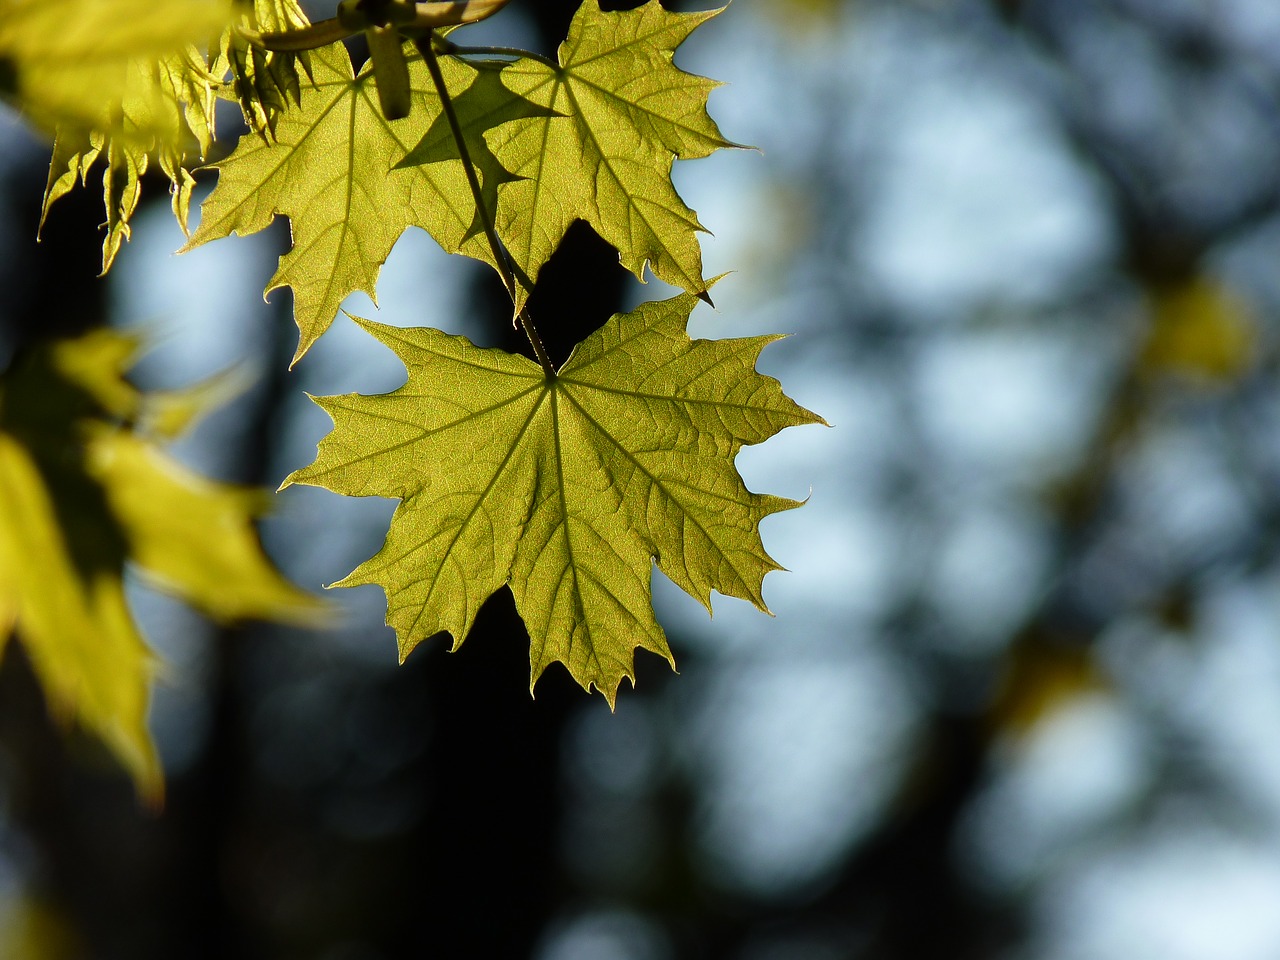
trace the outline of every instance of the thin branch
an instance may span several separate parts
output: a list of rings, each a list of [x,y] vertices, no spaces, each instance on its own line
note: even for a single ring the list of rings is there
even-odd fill
[[[506,252],[496,232],[493,212],[486,207],[477,175],[450,95],[445,84],[432,43],[433,34],[414,40],[414,44],[424,59],[441,100],[443,110],[460,155],[479,216],[501,277],[514,303],[518,303],[518,285]],[[555,371],[533,323],[527,307],[520,307],[517,318],[530,343],[538,360],[548,377],[555,377]]]

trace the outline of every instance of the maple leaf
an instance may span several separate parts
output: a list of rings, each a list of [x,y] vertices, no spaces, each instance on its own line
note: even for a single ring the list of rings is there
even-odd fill
[[[402,660],[425,637],[447,630],[458,648],[488,595],[508,583],[531,638],[531,686],[550,663],[561,661],[584,689],[598,688],[612,704],[622,677],[632,678],[635,647],[672,657],[652,610],[650,584],[653,560],[664,574],[710,609],[711,590],[764,606],[761,590],[764,575],[779,568],[763,549],[757,525],[767,515],[800,505],[795,501],[748,491],[732,461],[742,446],[763,441],[787,426],[824,422],[786,397],[776,380],[755,372],[755,361],[772,336],[715,341],[691,340],[684,329],[696,298],[686,294],[615,316],[583,342],[553,377],[524,357],[476,347],[464,338],[429,329],[403,329],[356,320],[406,363],[408,382],[390,395],[316,398],[335,423],[312,464],[290,475],[283,484],[306,483],[351,496],[399,497],[385,545],[336,586],[379,583],[388,595],[387,621],[397,632]]]
[[[300,106],[286,111],[277,119],[275,141],[244,137],[229,158],[211,166],[218,171],[218,184],[202,206],[201,222],[183,250],[235,232],[243,236],[266,228],[277,214],[289,217],[294,242],[264,292],[287,286],[293,289],[295,318],[301,332],[295,363],[331,323],[343,298],[358,289],[374,299],[377,274],[399,236],[409,225],[425,228],[446,251],[464,253],[494,265],[492,251],[475,229],[476,211],[462,163],[456,160],[392,169],[427,132],[442,109],[420,55],[407,52],[412,108],[409,117],[391,122],[382,117],[370,64],[355,75],[343,45],[334,44],[311,53],[313,84],[302,89]],[[482,73],[491,74],[496,67],[477,68],[452,59],[441,64],[451,96],[462,97]]]
[[[486,137],[497,161],[515,177],[500,187],[495,225],[521,276],[520,306],[574,219],[583,219],[619,251],[622,264],[642,281],[646,261],[654,275],[671,285],[706,296],[697,232],[706,230],[676,192],[670,178],[673,160],[705,157],[718,148],[738,146],[724,139],[706,109],[709,94],[719,83],[681,71],[673,63],[674,51],[698,26],[722,12],[671,13],[654,0],[630,11],[604,13],[593,0],[587,0],[575,15],[557,64],[521,57],[502,73],[502,81],[512,94],[544,108],[542,113],[497,128]]]
[[[498,186],[520,179],[507,169],[489,147],[484,136],[488,130],[521,118],[555,115],[549,110],[511,93],[502,82],[501,74],[512,66],[505,61],[481,60],[467,63],[476,72],[473,80],[461,94],[451,99],[470,158],[477,170],[485,211],[495,211],[498,205]],[[396,164],[396,168],[409,168],[426,164],[462,162],[462,155],[445,115],[440,110],[416,146]],[[467,232],[467,237],[478,235],[484,230],[480,210],[475,210],[475,217]],[[441,63],[443,72],[452,61],[446,60]]]
[[[265,492],[210,482],[175,464],[154,443],[190,424],[208,405],[226,396],[226,380],[171,394],[144,395],[122,378],[138,346],[133,338],[101,330],[78,340],[49,344],[17,363],[0,380],[0,646],[12,632],[21,640],[53,710],[98,736],[128,769],[144,798],[158,799],[163,786],[156,752],[145,724],[154,660],[132,619],[123,594],[126,562],[135,565],[150,584],[177,595],[217,620],[259,618],[312,624],[326,607],[284,580],[262,553],[250,521],[268,505]]]

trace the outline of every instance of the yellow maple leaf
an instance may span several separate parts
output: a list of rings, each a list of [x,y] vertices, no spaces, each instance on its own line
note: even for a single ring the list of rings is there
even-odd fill
[[[77,340],[58,342],[33,351],[0,377],[0,645],[13,633],[22,642],[55,715],[77,722],[107,745],[130,773],[142,797],[156,803],[163,792],[162,773],[145,718],[155,662],[135,624],[123,594],[126,563],[136,566],[147,581],[222,621],[250,617],[304,623],[316,623],[326,606],[285,581],[262,552],[251,522],[267,504],[264,492],[209,481],[181,467],[157,446],[165,431],[145,428],[150,423],[177,428],[192,421],[200,403],[224,397],[226,392],[199,386],[187,396],[141,394],[122,377],[138,346],[134,338],[99,330]]]

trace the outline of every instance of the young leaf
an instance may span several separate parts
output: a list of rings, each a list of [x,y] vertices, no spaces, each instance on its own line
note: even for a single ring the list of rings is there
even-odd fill
[[[146,709],[154,662],[128,612],[123,587],[125,564],[134,563],[150,581],[222,621],[251,617],[309,624],[323,614],[324,605],[286,582],[262,553],[250,521],[267,506],[264,493],[210,482],[178,466],[132,424],[154,421],[173,428],[192,422],[199,400],[225,397],[225,387],[193,391],[186,398],[162,394],[157,410],[151,396],[140,394],[121,377],[138,345],[131,339],[105,330],[77,340],[54,344],[31,355],[0,378],[0,643],[16,631],[55,712],[73,718],[105,743],[133,775],[140,794],[156,800],[163,789],[158,762],[146,725]]]
[[[31,120],[51,131],[62,125],[127,136],[136,134],[125,129],[114,107],[129,93],[129,64],[157,62],[214,39],[231,18],[231,6],[223,0],[0,0],[0,92],[12,98]],[[143,129],[135,133],[145,137],[165,134],[163,129]],[[145,95],[145,91],[133,90],[132,96]]]
[[[141,196],[140,179],[154,159],[171,181],[172,207],[185,231],[193,180],[187,168],[189,147],[194,143],[202,154],[211,146],[216,79],[209,71],[202,56],[193,47],[157,61],[135,60],[125,66],[126,86],[114,109],[119,121],[113,132],[62,123],[57,130],[43,204],[41,226],[53,204],[78,184],[86,184],[90,169],[100,158],[105,162],[102,176],[106,233],[103,244],[102,273],[108,272],[122,244],[130,237],[129,221]]]
[[[169,51],[139,41],[111,58],[113,82],[92,91],[96,120],[64,116],[55,126],[55,144],[42,209],[41,226],[54,202],[87,179],[91,167],[101,158],[106,230],[103,246],[102,271],[105,275],[130,233],[129,221],[141,196],[141,177],[155,162],[171,181],[171,205],[179,225],[188,233],[189,205],[195,182],[189,171],[193,155],[205,158],[215,137],[215,103],[226,91],[225,77],[234,70],[234,89],[239,95],[247,123],[266,132],[291,93],[296,101],[299,89],[296,57],[250,48],[239,28],[230,24],[230,6],[220,4],[218,20],[204,23],[201,34],[192,33],[193,23],[181,18],[181,37],[197,38],[218,51],[212,64],[194,43]],[[239,16],[240,24],[254,30],[263,25],[270,29],[296,28],[308,22],[294,0],[254,0]],[[149,0],[145,11],[121,6],[114,8],[121,16],[157,16]],[[190,0],[176,0],[185,19],[192,11]],[[220,39],[212,45],[208,42],[225,23]],[[113,9],[107,4],[98,13]]]
[[[273,136],[276,120],[291,102],[297,104],[301,94],[300,68],[310,75],[309,54],[266,50],[251,44],[240,29],[227,29],[219,43],[219,54],[214,63],[214,72],[220,77],[232,72],[232,87],[247,126],[264,136]],[[300,30],[309,26],[309,20],[296,0],[242,0],[244,8],[239,25],[255,33]]]
[[[622,677],[632,678],[634,649],[640,646],[672,659],[664,634],[653,615],[650,590],[652,564],[710,609],[710,591],[747,599],[763,610],[762,579],[776,565],[761,544],[758,524],[767,515],[799,505],[794,501],[747,491],[732,461],[742,446],[763,441],[787,426],[823,421],[785,396],[776,380],[754,372],[755,361],[774,336],[718,341],[691,340],[684,329],[695,298],[688,294],[615,316],[578,346],[554,378],[530,361],[430,329],[400,329],[361,320],[357,322],[396,353],[409,370],[407,384],[385,396],[346,395],[315,400],[335,421],[313,464],[286,478],[352,496],[387,496],[401,499],[382,549],[337,585],[380,584],[388,595],[388,621],[397,631],[402,659],[423,639],[444,630],[460,645],[486,597],[508,583],[531,638],[531,685],[551,662],[562,661],[580,685],[598,688],[612,704]]]
[[[42,226],[52,204],[79,183],[86,184],[90,168],[100,159],[104,161],[103,182],[106,234],[103,245],[102,272],[106,273],[129,232],[129,220],[140,198],[140,179],[154,157],[173,184],[173,211],[184,224],[193,181],[183,164],[190,140],[206,151],[211,143],[216,80],[193,43],[207,43],[231,17],[229,4],[183,0],[105,0],[91,3],[80,0],[0,0],[0,57],[17,57],[16,99],[21,108],[56,135],[42,210]]]
[[[671,13],[654,0],[630,11],[604,13],[594,0],[586,0],[575,16],[556,67],[536,59],[522,58],[502,73],[503,83],[515,94],[545,108],[544,115],[516,121],[491,133],[488,139],[496,157],[517,179],[500,187],[496,224],[528,291],[574,219],[583,219],[619,251],[622,264],[642,281],[646,261],[657,278],[700,296],[706,292],[697,233],[704,229],[673,188],[670,175],[673,160],[704,157],[718,148],[736,146],[723,138],[705,108],[709,94],[719,83],[678,70],[673,63],[674,50],[700,25],[721,12]]]
[[[212,166],[220,173],[217,186],[202,206],[201,222],[184,250],[234,232],[245,235],[264,229],[277,214],[290,217],[294,248],[284,255],[265,293],[287,285],[293,289],[300,338],[295,363],[331,323],[343,298],[357,289],[374,297],[377,273],[399,236],[409,226],[423,227],[449,252],[461,252],[493,264],[491,249],[473,228],[477,214],[461,161],[455,160],[402,169],[391,169],[430,129],[441,107],[420,56],[409,55],[411,113],[404,119],[389,123],[382,114],[369,64],[354,77],[349,57],[340,43],[312,52],[313,86],[303,88],[300,106],[279,116],[273,143],[245,136],[229,158]],[[461,97],[477,80],[481,71],[457,61],[442,63],[450,94]]]

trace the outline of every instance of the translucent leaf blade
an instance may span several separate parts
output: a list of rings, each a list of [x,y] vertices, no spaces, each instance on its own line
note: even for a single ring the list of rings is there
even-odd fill
[[[407,384],[387,395],[319,398],[335,423],[312,464],[287,478],[349,495],[382,495],[401,499],[382,550],[340,584],[379,583],[388,596],[388,622],[396,629],[402,654],[441,630],[462,642],[481,603],[506,582],[531,636],[531,681],[558,660],[584,688],[597,688],[612,701],[623,678],[631,678],[636,647],[672,657],[651,607],[650,580],[654,559],[665,574],[706,604],[713,590],[764,606],[760,591],[764,575],[778,568],[762,547],[758,526],[763,517],[798,503],[747,491],[732,462],[743,444],[760,442],[787,426],[823,421],[785,397],[776,381],[753,370],[760,351],[774,338],[693,342],[684,330],[696,297],[686,295],[614,317],[582,344],[554,378],[528,361],[431,330],[403,330],[360,321],[407,365]]]
[[[717,84],[674,67],[674,51],[696,28],[720,12],[670,13],[653,0],[631,11],[604,13],[593,0],[587,0],[576,15],[556,66],[524,58],[502,74],[511,93],[543,107],[547,114],[515,121],[487,135],[495,157],[518,178],[499,187],[498,229],[529,289],[575,219],[583,219],[618,250],[622,264],[643,281],[646,262],[654,276],[694,294],[706,294],[698,235],[705,230],[671,184],[672,161],[704,157],[718,148],[736,146],[725,139],[707,111],[707,98]]]
[[[430,128],[441,108],[424,65],[416,54],[409,57],[412,110],[407,118],[389,123],[382,115],[372,74],[368,66],[355,77],[346,50],[339,43],[311,53],[313,84],[301,90],[300,103],[279,115],[273,141],[245,136],[229,158],[213,166],[220,174],[217,186],[202,206],[201,221],[184,250],[233,233],[245,235],[262,230],[279,214],[290,218],[293,242],[265,291],[291,287],[300,337],[295,363],[329,326],[346,296],[359,290],[374,298],[378,273],[396,240],[410,225],[425,228],[446,251],[463,253],[493,264],[492,254],[483,238],[474,232],[475,207],[460,160],[398,169],[394,167]],[[457,97],[477,78],[475,69],[451,62],[445,80]]]

